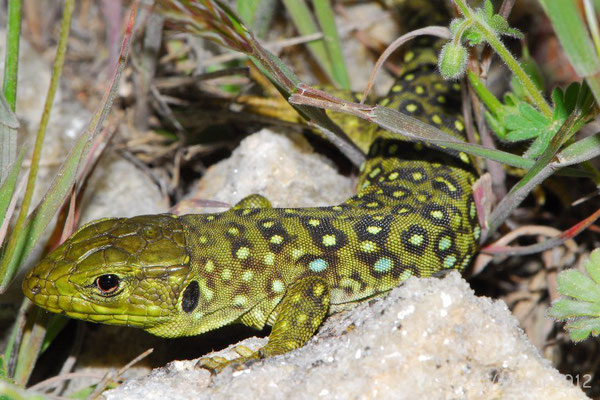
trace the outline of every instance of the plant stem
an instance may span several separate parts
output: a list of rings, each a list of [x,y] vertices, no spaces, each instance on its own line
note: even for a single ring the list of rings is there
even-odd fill
[[[463,0],[453,0],[467,20],[476,27],[490,45],[503,60],[519,80],[526,90],[531,99],[545,116],[550,118],[553,113],[552,109],[545,100],[531,79],[497,36],[495,32],[468,7],[466,5]]]
[[[32,199],[36,179],[40,161],[43,144],[52,106],[62,71],[62,67],[64,62],[70,28],[71,19],[74,7],[74,0],[65,0],[61,30],[50,83],[45,102],[42,116],[36,137],[27,184],[26,191],[21,205],[21,209],[11,236],[0,264],[0,282],[8,282],[15,272],[15,260],[21,259],[21,254],[23,243],[19,247],[17,244],[18,232],[25,229],[27,216]]]
[[[3,90],[5,97],[13,112],[15,111],[17,90],[17,78],[19,54],[19,50],[21,23],[21,0],[10,0],[8,4],[8,19],[6,39],[6,47],[3,86]]]

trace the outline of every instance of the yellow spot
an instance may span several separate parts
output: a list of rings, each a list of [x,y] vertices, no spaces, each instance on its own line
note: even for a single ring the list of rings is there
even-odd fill
[[[470,206],[470,216],[471,218],[475,218],[476,214],[476,206],[474,202],[472,202]]]
[[[205,265],[205,269],[207,272],[211,272],[214,271],[215,267],[215,266],[212,260],[208,260]]]
[[[366,241],[361,242],[360,247],[362,251],[367,252],[372,252],[377,250],[377,245],[373,242],[368,240]]]
[[[471,256],[469,255],[467,255],[463,261],[462,265],[460,266],[463,268],[465,268],[469,263],[471,259]]]
[[[247,259],[247,258],[250,254],[250,250],[249,248],[244,246],[245,247],[240,247],[236,252],[236,257],[243,260],[243,259]]]
[[[308,222],[311,226],[315,227],[320,225],[320,221],[316,219],[310,219]]]
[[[446,236],[444,236],[439,242],[438,247],[440,251],[444,251],[448,249],[452,246],[452,240],[450,237]]]
[[[413,59],[414,59],[415,54],[413,53],[415,52],[409,51],[404,55],[404,62],[409,62]]]
[[[200,237],[199,235],[198,241],[202,244],[206,244],[208,240],[206,236],[202,235]]]
[[[461,132],[464,130],[464,124],[460,121],[456,120],[454,123],[456,129]]]
[[[395,154],[398,150],[398,145],[394,144],[393,144],[389,146],[388,150],[390,154]]]
[[[378,216],[374,216],[373,219],[377,221],[380,221],[384,219],[385,217],[386,216],[376,215]]]
[[[391,182],[392,181],[398,178],[399,175],[398,172],[391,172],[393,173],[389,174],[388,178]]]
[[[375,168],[374,170],[369,173],[369,175],[371,178],[375,178],[381,171],[381,169],[379,168]]]
[[[373,208],[375,208],[379,206],[380,204],[377,202],[371,202],[367,204],[366,203],[366,207]]]
[[[417,200],[422,203],[427,201],[428,200],[426,195],[424,194],[420,194],[417,196]]]
[[[325,288],[323,284],[318,283],[313,286],[313,292],[314,296],[319,297],[320,297],[323,295]]]
[[[221,274],[222,279],[226,281],[230,280],[232,276],[232,273],[230,269],[224,269]]]
[[[243,272],[242,276],[242,280],[246,282],[252,280],[254,272],[250,270],[247,270]]]
[[[402,190],[398,190],[393,193],[393,196],[398,198],[403,196],[407,193],[406,192]]]
[[[303,255],[305,254],[304,250],[296,248],[292,250],[292,257],[295,259],[299,259]]]
[[[403,90],[401,89],[403,89],[401,85],[396,85],[392,87],[392,92],[399,92]]]
[[[420,172],[416,172],[412,174],[413,180],[418,181],[422,180],[423,178],[423,174]]]
[[[460,152],[459,155],[460,159],[465,163],[470,163],[470,160],[467,154],[463,152]]]
[[[384,99],[379,102],[379,106],[380,105],[384,107],[386,106],[390,103],[390,99],[388,98],[386,98]]]
[[[249,215],[252,211],[252,209],[245,209],[242,211],[242,215],[247,216],[245,215]]]
[[[233,304],[236,306],[243,306],[246,304],[247,300],[248,299],[244,296],[242,295],[236,295],[233,300]]]
[[[190,259],[189,255],[186,255],[183,260],[184,265],[185,264],[189,263]]]
[[[334,206],[333,205],[332,210],[337,211],[342,211],[342,207],[338,206]]]
[[[284,212],[287,213],[292,213],[296,212],[292,209],[291,209],[287,208],[289,209],[284,209]]]
[[[199,287],[200,285],[200,290],[202,293],[204,298],[208,301],[209,301],[213,298],[214,294],[214,293],[211,289],[207,287],[205,282],[204,281],[200,281]]]
[[[283,237],[279,235],[273,235],[270,240],[271,243],[276,244],[281,244],[283,241]]]
[[[444,102],[445,104],[446,100],[445,96],[441,95],[440,94],[437,98],[438,102],[443,104]]]
[[[324,235],[322,238],[322,242],[324,246],[334,246],[336,243],[336,239],[335,235]]]
[[[477,241],[479,238],[481,233],[481,229],[480,226],[476,226],[474,229],[473,233],[474,235],[474,237]]]
[[[282,281],[280,280],[274,280],[271,286],[273,291],[277,293],[283,292],[284,288],[284,285]]]
[[[215,217],[212,215],[210,215],[205,218],[207,219],[205,220],[210,221],[214,220]]]
[[[409,104],[405,107],[408,112],[413,113],[417,110],[417,106],[418,105],[410,103],[412,104]]]
[[[461,216],[457,214],[458,215],[454,215],[451,223],[454,228],[457,229],[461,226],[462,222],[462,218]]]
[[[442,177],[437,177],[433,179],[438,182],[444,183],[450,192],[454,192],[458,190],[457,189],[455,185],[454,185],[450,182]]]
[[[420,95],[424,93],[424,87],[420,85],[415,87],[415,93]]]
[[[460,84],[456,83],[453,83],[452,87],[454,90],[459,91],[461,89]]]
[[[368,228],[367,226],[367,231],[372,234],[375,235],[379,233],[382,229],[381,227],[375,226],[369,226]]]
[[[408,269],[405,269],[400,275],[400,281],[403,281],[409,278],[413,275],[412,270]]]
[[[410,211],[409,209],[404,207],[404,208],[401,209],[397,211],[397,214],[402,214],[406,213]]]
[[[431,214],[432,217],[438,219],[442,219],[444,216],[443,212],[439,210],[435,210],[437,211],[432,211]]]
[[[415,234],[410,237],[409,241],[412,245],[416,246],[420,246],[424,241],[424,239],[423,235],[419,234]]]
[[[444,89],[444,85],[440,82],[438,82],[434,84],[434,88],[437,90],[441,90]]]
[[[306,322],[308,318],[309,317],[305,314],[300,314],[296,316],[297,320],[297,324],[300,325],[304,325]]]
[[[414,74],[408,74],[403,78],[407,81],[411,81],[414,80],[415,76]]]
[[[438,125],[442,123],[442,121],[439,115],[435,114],[432,116],[432,120],[435,124],[439,124]]]
[[[269,252],[264,257],[264,264],[270,266],[274,264],[274,260],[275,256],[273,253]]]
[[[268,221],[263,223],[263,227],[268,228],[270,228],[274,226],[275,222],[273,221]]]
[[[423,148],[423,144],[419,142],[418,142],[414,144],[414,149],[418,151],[422,150]]]
[[[228,229],[228,233],[232,235],[238,235],[239,233],[239,232],[238,228],[234,227],[232,227]]]

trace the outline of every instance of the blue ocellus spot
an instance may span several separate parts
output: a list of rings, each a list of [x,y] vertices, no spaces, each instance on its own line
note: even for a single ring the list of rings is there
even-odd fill
[[[384,257],[382,257],[375,262],[374,266],[374,270],[377,272],[383,273],[387,272],[391,270],[393,266],[393,262],[390,258]]]
[[[327,262],[323,259],[318,258],[310,262],[309,267],[310,270],[317,273],[324,271],[327,267]]]

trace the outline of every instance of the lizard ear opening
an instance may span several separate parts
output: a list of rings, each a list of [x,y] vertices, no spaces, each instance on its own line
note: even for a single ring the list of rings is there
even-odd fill
[[[191,312],[195,309],[198,304],[199,296],[200,295],[198,281],[192,281],[183,292],[181,304],[182,310],[187,313]]]

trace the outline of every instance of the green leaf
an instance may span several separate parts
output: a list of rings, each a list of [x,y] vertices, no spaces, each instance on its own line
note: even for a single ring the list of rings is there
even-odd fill
[[[591,334],[593,336],[597,336],[600,332],[600,318],[595,318],[591,319],[583,319],[569,324],[565,327],[569,332],[570,339],[576,342],[584,340]]]
[[[595,249],[590,255],[589,260],[585,263],[584,267],[586,271],[594,281],[595,283],[600,284],[600,251]]]
[[[558,289],[561,294],[583,301],[600,302],[600,287],[592,280],[582,273],[574,269],[561,272],[558,276]]]
[[[479,44],[483,42],[484,40],[483,36],[475,29],[473,28],[467,28],[463,34],[463,38],[467,40],[471,46],[474,46]]]
[[[492,2],[489,0],[485,0],[484,4],[485,16],[487,19],[491,19],[492,18],[494,14],[494,10]]]
[[[570,320],[565,328],[569,331],[570,338],[574,341],[580,341],[585,339],[590,335],[597,336],[600,332],[600,249],[596,249],[590,255],[589,259],[585,262],[584,267],[590,277],[575,269],[563,271],[557,276],[559,293],[568,298],[561,298],[555,301],[549,311],[549,315],[557,320]]]
[[[567,320],[567,319],[579,316],[596,316],[600,315],[600,304],[592,302],[578,301],[570,299],[563,298],[556,300],[553,304],[549,315],[558,320]]]

